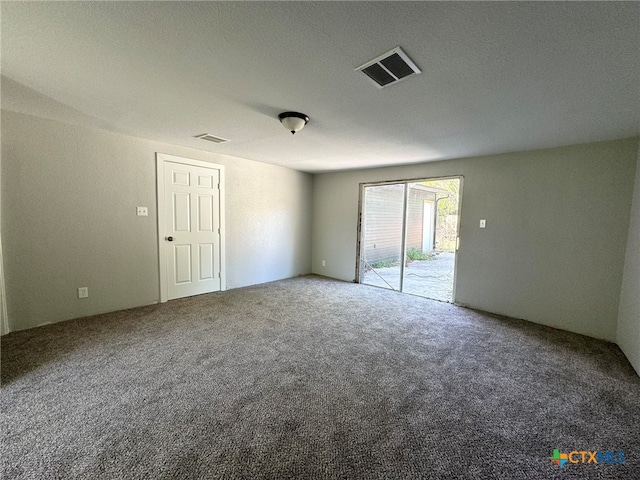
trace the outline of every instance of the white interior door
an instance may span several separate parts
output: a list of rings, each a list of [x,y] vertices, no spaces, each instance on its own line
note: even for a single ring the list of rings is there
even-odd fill
[[[430,252],[434,249],[433,241],[434,217],[434,202],[424,201],[423,214],[423,237],[422,252]]]
[[[158,213],[164,216],[164,234],[160,232],[160,241],[164,243],[164,252],[166,293],[168,300],[222,290],[221,250],[221,173],[219,169],[174,162],[164,160],[162,166],[164,175],[164,213]]]

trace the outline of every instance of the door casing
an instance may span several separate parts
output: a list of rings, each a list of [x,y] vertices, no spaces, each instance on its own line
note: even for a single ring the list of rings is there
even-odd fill
[[[157,152],[156,157],[157,215],[158,237],[158,254],[160,297],[160,303],[168,302],[168,281],[166,259],[168,245],[165,239],[166,229],[165,181],[164,166],[165,162],[179,163],[191,166],[211,169],[219,171],[219,176],[220,186],[219,190],[220,226],[220,291],[226,290],[225,244],[225,207],[224,203],[225,195],[225,170],[224,165],[217,164],[161,153]]]

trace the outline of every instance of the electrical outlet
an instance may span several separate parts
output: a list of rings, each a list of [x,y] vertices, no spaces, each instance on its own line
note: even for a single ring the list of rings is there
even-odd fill
[[[140,206],[138,206],[136,212],[137,212],[137,216],[148,216],[148,207]]]
[[[78,298],[80,299],[84,298],[88,298],[88,287],[79,287],[78,290]]]
[[[326,267],[326,261],[324,260],[322,260],[322,267]]]

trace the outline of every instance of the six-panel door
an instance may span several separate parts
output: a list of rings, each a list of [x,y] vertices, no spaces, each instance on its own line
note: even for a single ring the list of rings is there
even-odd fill
[[[220,175],[219,170],[164,161],[165,195],[165,203],[166,255],[168,299],[172,299],[216,291],[221,289],[220,268],[220,192],[219,187]]]

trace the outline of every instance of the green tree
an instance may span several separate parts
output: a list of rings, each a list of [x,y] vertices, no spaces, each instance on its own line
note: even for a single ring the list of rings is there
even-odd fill
[[[460,180],[456,178],[451,179],[443,179],[433,180],[422,182],[426,186],[441,189],[449,193],[444,192],[437,194],[436,199],[438,199],[437,204],[436,237],[437,249],[444,251],[455,252],[457,231],[459,196]]]

